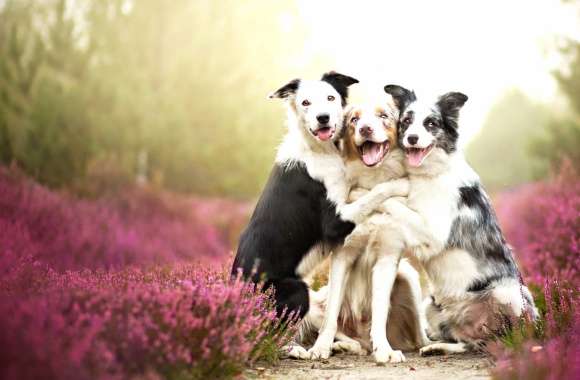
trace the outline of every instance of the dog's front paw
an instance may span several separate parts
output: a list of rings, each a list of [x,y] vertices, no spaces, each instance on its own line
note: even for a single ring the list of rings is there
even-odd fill
[[[425,357],[426,356],[434,356],[445,355],[448,353],[439,344],[435,343],[436,344],[431,344],[421,348],[419,351],[420,355],[421,356]]]
[[[305,360],[310,358],[310,356],[307,350],[303,347],[295,343],[282,347],[281,351],[282,357],[287,358],[298,359]]]
[[[356,341],[350,342],[341,341],[333,342],[332,349],[333,352],[343,352],[354,355],[359,355],[361,356],[366,355],[367,352],[363,349],[360,343]]]
[[[396,363],[405,362],[406,358],[400,350],[384,349],[375,349],[374,354],[375,362],[379,365],[383,365],[387,363]]]
[[[308,355],[309,359],[314,360],[322,360],[327,359],[329,358],[331,354],[332,346],[320,345],[316,345],[316,343],[313,347],[308,350]]]

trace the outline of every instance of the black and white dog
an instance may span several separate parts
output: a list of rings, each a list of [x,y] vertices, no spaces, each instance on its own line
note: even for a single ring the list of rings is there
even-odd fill
[[[240,237],[239,245],[231,273],[236,276],[240,269],[243,275],[255,282],[265,281],[266,288],[273,285],[278,314],[284,311],[298,312],[301,318],[309,311],[308,287],[302,279],[332,248],[340,245],[358,222],[362,221],[386,199],[391,196],[407,194],[394,194],[387,188],[379,186],[354,203],[346,204],[349,189],[345,179],[345,167],[336,145],[343,128],[343,109],[346,104],[348,87],[358,81],[351,77],[333,72],[323,74],[321,80],[310,81],[295,79],[274,92],[269,97],[285,99],[288,109],[288,132],[279,148],[274,168],[247,227]]]
[[[479,178],[465,160],[457,145],[459,135],[458,122],[459,111],[467,100],[467,96],[458,92],[446,93],[433,102],[423,103],[418,101],[414,93],[397,85],[387,85],[384,90],[393,96],[400,110],[399,131],[399,142],[405,151],[405,163],[410,183],[409,195],[406,202],[390,199],[382,205],[401,228],[400,232],[391,234],[393,239],[401,239],[404,246],[412,251],[423,265],[433,286],[433,293],[426,307],[430,338],[443,341],[421,348],[422,355],[460,352],[483,345],[490,336],[501,332],[506,321],[526,314],[534,318],[538,315],[530,292],[523,284],[511,251],[502,234],[490,202],[480,183]]]

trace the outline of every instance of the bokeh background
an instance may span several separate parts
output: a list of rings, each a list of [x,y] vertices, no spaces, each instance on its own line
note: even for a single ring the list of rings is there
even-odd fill
[[[567,154],[576,165],[580,161],[578,115],[580,111],[579,13],[577,4],[554,0],[465,2],[453,1],[397,1],[349,3],[298,1],[292,2],[175,0],[169,3],[153,0],[1,0],[0,5],[0,160],[5,164],[15,164],[38,181],[49,186],[94,195],[140,182],[177,192],[251,199],[258,194],[269,172],[274,152],[284,132],[284,107],[265,98],[268,93],[293,77],[315,78],[331,68],[367,81],[402,84],[424,94],[436,94],[460,89],[471,97],[463,112],[462,136],[469,158],[489,188],[496,190],[545,176],[553,164]]]
[[[279,325],[268,298],[227,276],[236,241],[268,176],[277,146],[285,132],[283,104],[267,99],[267,94],[295,77],[316,78],[328,70],[339,71],[367,82],[400,84],[429,97],[456,89],[470,95],[461,115],[461,145],[492,196],[500,222],[542,312],[542,322],[509,334],[495,354],[499,364],[492,376],[509,379],[580,378],[580,362],[561,358],[580,358],[580,148],[580,2],[559,0],[403,1],[113,0],[0,0],[0,331],[0,377],[8,379],[180,378],[225,378],[239,375],[254,360],[274,360],[293,327]]]

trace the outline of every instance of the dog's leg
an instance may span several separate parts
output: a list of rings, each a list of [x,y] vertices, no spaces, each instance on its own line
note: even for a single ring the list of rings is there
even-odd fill
[[[348,247],[344,247],[331,256],[331,262],[326,311],[318,337],[314,345],[309,351],[311,359],[325,359],[330,356],[338,325],[338,318],[344,295],[344,290],[347,278],[347,272],[352,262],[354,255]]]
[[[324,312],[322,302],[321,302],[325,292],[324,291],[316,292],[309,290],[310,305],[309,310],[305,317],[298,323],[298,330],[294,339],[286,345],[281,348],[281,356],[296,359],[309,359],[310,355],[303,345],[305,341],[311,337],[317,332],[321,325]]]
[[[343,220],[354,222],[356,224],[362,223],[369,215],[380,207],[388,198],[396,196],[407,196],[409,191],[409,183],[407,179],[398,179],[382,183],[376,186],[370,191],[352,203],[341,205],[338,208],[338,212]]]
[[[387,339],[387,322],[390,305],[390,297],[396,275],[399,257],[396,255],[387,255],[380,258],[374,266],[372,276],[372,311],[371,332],[370,332],[375,360],[377,364],[382,365],[388,362],[396,363],[405,361],[405,358],[401,351],[393,350]]]
[[[400,276],[406,280],[411,291],[412,299],[411,301],[412,305],[412,311],[413,315],[411,317],[416,321],[414,325],[418,327],[415,332],[415,342],[420,348],[433,342],[428,337],[426,333],[427,325],[426,319],[424,315],[424,308],[422,300],[422,293],[419,275],[413,266],[409,263],[407,259],[404,259],[400,261],[397,275]]]
[[[310,336],[311,332],[318,331],[322,328],[325,311],[325,306],[327,302],[327,287],[324,287],[318,291],[310,291],[310,296],[311,304],[309,312],[304,319],[300,323],[298,337],[306,337]],[[335,336],[335,341],[332,345],[331,352],[343,352],[356,355],[365,355],[366,353],[359,342],[349,337],[339,330],[338,330]],[[304,351],[300,351],[300,356],[296,356],[288,355],[293,358],[302,359],[309,358],[309,355],[306,350],[302,349]],[[304,353],[308,356],[303,356]]]
[[[431,344],[420,349],[420,355],[423,356],[444,355],[451,354],[464,353],[468,351],[468,345],[464,343],[461,342],[457,343],[437,343]]]

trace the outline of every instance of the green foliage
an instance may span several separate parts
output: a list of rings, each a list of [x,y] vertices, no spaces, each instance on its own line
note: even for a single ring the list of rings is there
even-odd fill
[[[504,95],[490,111],[480,135],[468,146],[467,157],[482,177],[485,184],[492,190],[497,190],[546,176],[562,165],[563,160],[570,161],[576,170],[580,170],[580,95],[580,41],[570,39],[561,52],[568,61],[568,65],[554,74],[559,86],[569,105],[569,112],[556,111],[546,106],[535,104],[522,93],[514,90]],[[580,11],[580,3],[570,4]]]
[[[580,170],[580,149],[578,149],[580,142],[580,119],[575,119],[569,118],[550,122],[547,126],[543,133],[537,136],[529,144],[530,152],[536,159],[537,164],[536,171],[542,174],[553,172],[564,160],[568,160],[574,167],[577,171]]]
[[[530,143],[531,153],[544,164],[540,169],[544,174],[560,165],[562,161],[568,159],[574,166],[576,170],[580,170],[580,136],[580,41],[569,39],[561,52],[568,61],[568,65],[554,74],[560,89],[565,96],[571,109],[571,115],[559,116],[547,126],[545,133],[538,136]],[[575,2],[576,10],[580,12],[580,2]]]
[[[576,115],[580,115],[580,42],[570,39],[562,50],[562,54],[568,58],[568,66],[563,70],[559,71],[554,74],[562,91],[566,96],[569,101],[571,107]],[[578,9],[580,11],[580,3],[577,3]]]
[[[529,157],[528,146],[531,142],[546,126],[549,120],[549,110],[543,106],[534,103],[520,91],[512,90],[499,99],[491,109],[479,135],[467,148],[466,153],[469,161],[480,175],[486,187],[492,190],[497,190],[529,181],[534,178],[536,163]]]
[[[266,94],[286,80],[297,64],[289,59],[302,49],[303,29],[296,22],[295,9],[277,2],[248,1],[243,3],[231,0],[217,2],[176,0],[169,6],[162,0],[104,0],[96,1],[48,0],[44,2],[29,0],[8,0],[0,9],[0,157],[3,163],[14,162],[43,182],[56,186],[92,187],[95,183],[124,185],[140,174],[162,186],[178,191],[246,196],[256,193],[268,174],[276,145],[284,132],[282,107],[266,101]],[[299,68],[303,74],[319,74],[320,68]]]
[[[531,283],[529,287],[540,316],[536,322],[525,318],[521,318],[515,321],[514,326],[505,330],[505,333],[497,338],[501,345],[508,349],[517,351],[523,349],[525,345],[531,341],[538,341],[545,338],[546,318],[546,300],[543,289],[535,284]]]

